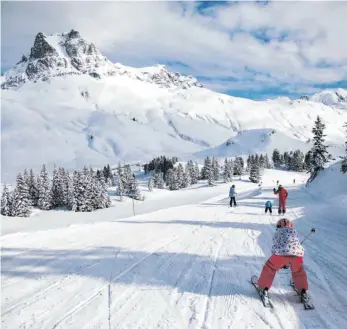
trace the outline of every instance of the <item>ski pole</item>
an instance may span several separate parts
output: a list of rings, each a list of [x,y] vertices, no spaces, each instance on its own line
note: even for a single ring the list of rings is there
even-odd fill
[[[315,228],[312,228],[310,233],[305,237],[303,241],[301,241],[301,244],[303,244],[306,239],[313,233],[315,233]]]

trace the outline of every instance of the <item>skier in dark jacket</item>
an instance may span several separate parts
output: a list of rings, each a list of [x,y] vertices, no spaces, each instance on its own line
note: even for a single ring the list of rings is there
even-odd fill
[[[237,193],[235,189],[235,185],[232,185],[232,186],[229,191],[230,203],[230,207],[232,207],[233,202],[234,204],[235,208],[237,204],[236,203],[236,197]]]

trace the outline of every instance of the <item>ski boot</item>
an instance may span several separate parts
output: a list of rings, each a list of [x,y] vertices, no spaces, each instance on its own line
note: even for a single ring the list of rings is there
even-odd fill
[[[310,300],[309,296],[307,294],[305,289],[302,289],[300,296],[300,298],[301,302],[305,304],[309,302]]]

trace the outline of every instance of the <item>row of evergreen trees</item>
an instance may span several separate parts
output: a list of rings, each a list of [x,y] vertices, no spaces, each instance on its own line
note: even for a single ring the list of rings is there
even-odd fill
[[[287,170],[291,170],[300,172],[305,170],[310,171],[312,164],[312,151],[310,151],[305,154],[301,151],[299,149],[281,154],[279,150],[275,149],[273,152],[272,158],[274,165],[276,168],[280,167],[284,165]]]
[[[178,162],[178,158],[176,157],[169,158],[164,156],[160,156],[153,159],[148,163],[144,165],[144,171],[146,176],[149,172],[159,172],[163,173],[164,178],[169,169],[173,169],[175,164]]]
[[[33,170],[30,169],[29,174],[26,169],[23,174],[19,173],[16,180],[16,186],[11,193],[5,184],[1,200],[1,214],[7,216],[29,217],[33,206],[37,207],[42,210],[48,210],[60,207],[65,207],[70,210],[78,212],[86,212],[109,207],[111,204],[107,191],[107,184],[104,175],[86,167],[81,171],[74,171],[72,176],[63,168],[54,168],[52,178],[49,178],[45,165],[43,165],[39,176],[35,177]]]

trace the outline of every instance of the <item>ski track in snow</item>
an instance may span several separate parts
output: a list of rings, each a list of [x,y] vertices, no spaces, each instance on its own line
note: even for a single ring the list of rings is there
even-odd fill
[[[305,311],[296,294],[289,285],[290,272],[282,270],[277,273],[270,295],[275,308],[271,309],[264,308],[250,281],[251,274],[260,274],[262,266],[270,254],[274,225],[278,219],[275,201],[272,216],[263,214],[265,200],[275,200],[271,183],[277,177],[269,170],[262,188],[250,193],[239,190],[238,207],[229,209],[226,197],[213,198],[201,203],[162,210],[109,223],[84,225],[20,234],[6,235],[2,240],[2,329],[102,329],[158,328],[163,329],[212,329],[216,328],[259,329],[340,329],[346,327],[347,317],[345,313],[347,302],[343,292],[347,282],[337,267],[342,254],[336,254],[336,261],[328,259],[330,255],[327,243],[315,236],[307,241],[305,261],[310,285],[310,293],[316,306],[315,310]],[[317,207],[319,201],[298,186],[291,185],[292,173],[281,172],[281,182],[288,186],[289,194],[287,218],[296,221],[298,230],[302,238],[312,227],[309,209]],[[322,231],[334,229],[326,225],[323,218],[316,223]],[[337,232],[341,241],[346,237],[344,233]]]

